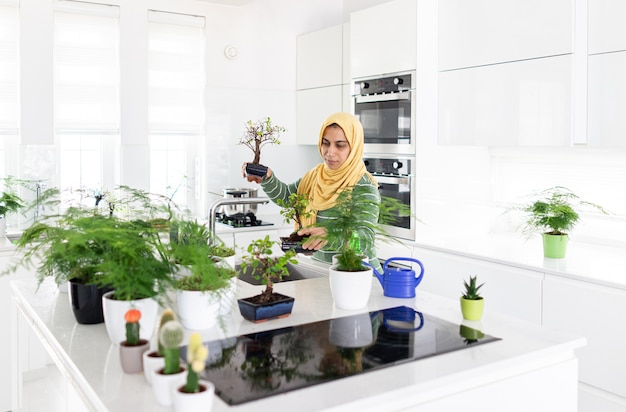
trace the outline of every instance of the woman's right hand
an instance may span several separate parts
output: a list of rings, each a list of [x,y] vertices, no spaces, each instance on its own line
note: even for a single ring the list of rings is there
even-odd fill
[[[268,167],[266,175],[263,177],[256,176],[252,175],[247,175],[246,172],[246,168],[247,162],[242,163],[242,170],[241,168],[242,173],[242,177],[246,178],[248,182],[253,182],[260,183],[265,179],[269,178],[271,175],[271,169]]]

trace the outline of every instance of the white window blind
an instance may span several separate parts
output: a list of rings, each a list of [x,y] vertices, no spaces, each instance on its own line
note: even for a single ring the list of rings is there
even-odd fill
[[[54,104],[55,128],[57,132],[77,132],[118,133],[120,120],[119,89],[119,50],[118,7],[76,2],[62,1],[58,3],[54,17]]]
[[[204,18],[200,17],[154,11],[150,11],[149,16],[149,128],[152,133],[172,132],[193,133],[203,133],[204,125],[205,55]]]
[[[120,115],[119,90],[120,86],[119,63],[119,7],[63,0],[55,2],[54,23],[54,107],[55,133],[59,147],[59,163],[60,183],[62,188],[101,190],[112,186],[116,168],[116,160],[110,149],[119,141]]]
[[[149,22],[148,34],[149,64],[148,82],[149,92],[148,120],[150,137],[150,191],[158,193],[165,193],[181,206],[188,206],[186,176],[190,176],[193,172],[189,167],[187,159],[195,144],[189,139],[200,139],[204,136],[205,50],[205,19],[201,17],[154,11],[150,11],[148,16]]]
[[[0,135],[8,136],[6,135],[17,136],[19,125],[19,37],[18,10],[16,6],[0,3]]]
[[[5,176],[9,174],[9,170],[7,166],[7,147],[12,147],[9,143],[16,145],[19,137],[20,106],[19,101],[19,33],[17,1],[4,1],[0,2],[0,176]]]

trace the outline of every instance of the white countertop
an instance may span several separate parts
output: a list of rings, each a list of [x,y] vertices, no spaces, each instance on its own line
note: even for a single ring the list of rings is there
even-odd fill
[[[374,279],[369,305],[362,312],[404,305],[457,324],[464,322],[502,340],[442,355],[424,359],[322,384],[230,408],[216,396],[213,410],[218,412],[227,410],[246,411],[287,410],[294,407],[301,412],[320,410],[383,410],[400,409],[414,404],[479,386],[487,380],[501,381],[515,374],[523,374],[534,369],[551,365],[573,355],[575,349],[586,344],[583,338],[569,336],[492,313],[487,310],[481,322],[462,321],[458,301],[450,300],[417,290],[415,299],[396,299],[383,296],[381,285]],[[53,282],[45,282],[36,293],[36,284],[32,281],[19,280],[11,283],[17,306],[53,352],[61,369],[80,389],[96,410],[107,411],[169,411],[174,409],[158,405],[142,374],[129,375],[123,373],[119,364],[117,347],[110,344],[104,325],[81,325],[76,323],[72,314],[67,295],[59,293]],[[256,324],[243,320],[237,309],[222,318],[221,326],[202,332],[205,340],[234,336],[317,321],[355,313],[334,309],[327,277],[275,284],[276,291],[296,298],[293,313],[289,317]],[[238,297],[247,297],[258,293],[262,287],[239,282]]]
[[[506,234],[468,235],[446,235],[419,234],[413,246],[470,257],[545,273],[622,289],[626,289],[626,279],[623,275],[626,271],[626,254],[622,248],[581,242],[570,238],[566,257],[561,259],[544,258],[541,237],[537,236],[528,239],[517,233],[504,233]]]

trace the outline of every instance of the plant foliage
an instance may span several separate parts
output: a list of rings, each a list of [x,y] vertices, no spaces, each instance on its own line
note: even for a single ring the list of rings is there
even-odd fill
[[[278,198],[277,203],[281,208],[280,213],[283,216],[286,223],[293,221],[296,226],[296,232],[303,228],[303,224],[302,219],[311,217],[314,212],[315,211],[307,210],[310,202],[308,196],[304,194],[292,193],[286,202]]]
[[[580,220],[579,211],[585,210],[599,212],[604,214],[608,214],[602,207],[590,202],[585,201],[581,199],[567,188],[557,186],[545,190],[539,193],[536,199],[527,204],[515,207],[526,214],[526,219],[523,225],[523,232],[527,234],[536,232],[554,235],[566,235]]]
[[[294,250],[286,251],[282,256],[274,256],[272,247],[279,242],[272,241],[268,234],[265,238],[254,240],[247,246],[247,254],[242,255],[241,271],[251,270],[252,277],[258,280],[260,279],[266,287],[262,294],[261,301],[270,301],[273,293],[273,282],[279,282],[285,276],[289,276],[288,267],[288,263],[297,264],[296,253]]]
[[[477,276],[470,276],[469,282],[464,280],[464,285],[465,289],[462,295],[463,298],[469,300],[480,300],[484,298],[479,294],[479,290],[484,284],[477,285]]]
[[[381,197],[376,189],[368,185],[357,185],[342,190],[338,195],[336,205],[328,211],[328,218],[317,224],[327,230],[324,238],[327,242],[326,250],[337,250],[338,271],[360,271],[366,269],[362,261],[362,255],[373,248],[377,238],[383,240],[394,240],[394,238],[385,231],[382,225],[390,224],[402,216],[410,215],[410,208],[395,199],[384,196]]]
[[[258,120],[254,122],[250,120],[246,122],[246,130],[239,140],[238,144],[248,147],[254,154],[253,164],[259,164],[262,147],[268,144],[280,144],[279,138],[281,133],[283,133],[287,130],[283,127],[273,124],[269,116],[267,118]]]

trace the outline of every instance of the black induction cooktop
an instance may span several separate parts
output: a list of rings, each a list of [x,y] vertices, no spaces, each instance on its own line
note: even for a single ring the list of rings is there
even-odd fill
[[[500,339],[463,325],[457,325],[403,306],[393,308],[231,338],[208,342],[210,355],[202,378],[214,382],[216,394],[228,404],[234,405],[346,377],[479,345]],[[185,347],[180,357],[185,358]]]

